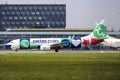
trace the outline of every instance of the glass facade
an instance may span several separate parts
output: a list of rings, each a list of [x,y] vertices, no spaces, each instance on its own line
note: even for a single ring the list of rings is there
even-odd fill
[[[9,28],[36,28],[65,28],[66,24],[66,5],[64,4],[49,4],[45,5],[47,4],[37,5],[39,4],[33,5],[24,5],[16,4],[18,5],[12,4],[4,4],[0,5],[0,30],[5,30]]]

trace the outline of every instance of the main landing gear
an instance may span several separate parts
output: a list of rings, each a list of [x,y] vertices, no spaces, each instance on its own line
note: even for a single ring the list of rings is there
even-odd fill
[[[17,52],[18,52],[18,49],[14,50]]]
[[[58,46],[57,48],[56,46],[55,52],[59,52]]]

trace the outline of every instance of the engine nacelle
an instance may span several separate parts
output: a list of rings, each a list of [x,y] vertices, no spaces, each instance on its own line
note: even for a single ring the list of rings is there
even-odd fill
[[[41,47],[40,45],[40,50],[47,51],[45,50],[50,50],[52,48],[50,46],[46,45],[42,45]]]

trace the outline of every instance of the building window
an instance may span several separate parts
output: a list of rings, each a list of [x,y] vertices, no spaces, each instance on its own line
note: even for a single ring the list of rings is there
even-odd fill
[[[34,7],[34,10],[37,10],[37,7]]]
[[[25,15],[25,12],[21,12],[22,15]]]
[[[30,15],[30,12],[26,12],[27,15]]]
[[[42,9],[41,5],[38,9],[41,10],[42,10]]]
[[[19,17],[19,19],[23,19],[23,17]]]
[[[50,23],[53,25],[55,25],[55,22],[53,21]]]
[[[37,12],[35,13],[39,15],[40,13],[41,12]]]
[[[7,19],[7,17],[4,17],[4,19]]]
[[[12,15],[16,14],[14,13],[16,12],[11,12]]]
[[[43,17],[39,17],[40,21],[42,18]]]
[[[45,5],[44,10],[47,10],[47,7]]]
[[[20,15],[20,12],[16,12],[17,15]]]
[[[26,22],[27,25],[31,24],[29,23],[31,22]]]
[[[56,14],[59,15],[61,13],[57,11]]]
[[[10,21],[12,18],[13,17],[9,17]]]
[[[46,14],[49,15],[51,13],[47,11]]]
[[[42,21],[41,23],[42,25],[46,23]]]
[[[62,22],[61,22],[62,25],[66,23]]]
[[[22,10],[22,7],[19,7],[20,10]]]
[[[37,25],[41,24],[39,23],[41,22],[36,22]]]
[[[49,6],[49,10],[52,10],[52,8],[53,7]]]
[[[59,10],[62,10],[62,7],[59,7]]]
[[[54,10],[57,10],[57,8],[58,7],[54,6]]]
[[[41,12],[41,14],[45,14],[45,12]]]
[[[37,17],[34,17],[34,19],[37,19]]]
[[[52,15],[56,14],[54,13],[56,12],[51,12]]]
[[[29,19],[32,19],[32,17],[29,17]]]
[[[55,23],[58,25],[61,23],[57,22]]]
[[[10,5],[9,9],[11,10],[12,8]]]
[[[2,24],[5,24],[5,22],[2,22]]]
[[[66,12],[61,12],[62,15],[66,14],[64,13]]]
[[[8,26],[10,23],[11,22],[7,22]]]
[[[14,7],[14,10],[17,10],[17,7]]]
[[[25,22],[22,22],[22,24],[25,24]]]
[[[46,17],[42,17],[43,20],[46,20]]]
[[[15,17],[14,17],[15,20],[19,18]]]
[[[22,17],[25,19],[27,19],[27,17]]]
[[[35,15],[35,12],[30,13],[33,15]]]
[[[32,7],[29,7],[30,10],[32,10]]]
[[[24,10],[27,10],[27,7],[24,7]]]
[[[12,22],[10,23],[14,25],[15,23],[16,22]]]
[[[30,23],[33,25],[36,23],[32,22]]]
[[[6,12],[2,12],[3,16],[5,13]]]
[[[11,14],[9,13],[11,12],[7,12],[7,15]]]
[[[50,24],[49,20],[48,22],[45,23]]]
[[[21,23],[20,22],[16,22],[17,25]]]
[[[9,8],[5,7],[3,8],[6,10]]]

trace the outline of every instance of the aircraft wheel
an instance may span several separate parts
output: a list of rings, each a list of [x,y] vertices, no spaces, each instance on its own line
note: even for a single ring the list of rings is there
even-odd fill
[[[55,49],[55,52],[59,52],[59,50],[57,49]]]
[[[19,49],[14,50],[17,52],[18,50]]]

